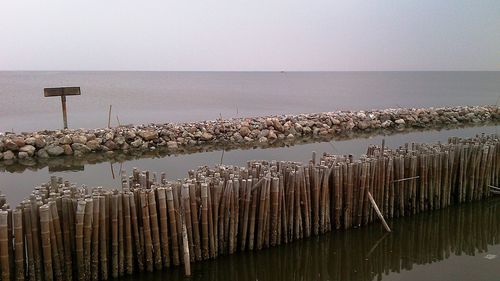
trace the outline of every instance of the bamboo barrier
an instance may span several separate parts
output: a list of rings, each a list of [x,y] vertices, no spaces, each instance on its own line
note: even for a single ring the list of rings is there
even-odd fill
[[[313,160],[306,164],[284,161],[249,161],[246,167],[223,165],[212,167],[205,166],[189,171],[187,178],[174,181],[135,168],[130,177],[123,173],[121,190],[107,190],[100,187],[80,187],[55,177],[35,189],[13,212],[0,194],[0,267],[2,280],[103,280],[143,270],[151,271],[184,264],[186,275],[192,274],[190,263],[237,252],[261,249],[328,232],[334,229],[362,227],[380,218],[388,231],[391,219],[444,208],[452,205],[489,198],[500,182],[500,141],[497,135],[482,135],[468,139],[450,138],[448,143],[428,144],[409,144],[394,149],[376,145],[371,146],[358,160],[349,155],[313,155]]]

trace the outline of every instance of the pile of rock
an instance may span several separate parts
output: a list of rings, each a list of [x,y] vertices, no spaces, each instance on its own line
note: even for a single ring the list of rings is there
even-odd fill
[[[18,134],[6,133],[0,135],[0,160],[46,158],[67,155],[82,156],[86,153],[139,150],[153,150],[160,147],[175,151],[181,147],[197,146],[207,144],[233,144],[270,143],[280,140],[292,141],[299,138],[315,136],[327,136],[351,132],[384,129],[424,128],[446,125],[481,123],[500,120],[500,106],[461,106],[456,107],[407,109],[403,108],[366,111],[343,111],[307,114],[229,119],[184,123],[153,124],[136,126],[121,126],[116,128],[45,131]]]

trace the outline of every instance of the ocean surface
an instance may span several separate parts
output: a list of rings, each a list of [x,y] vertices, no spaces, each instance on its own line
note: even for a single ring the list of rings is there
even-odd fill
[[[419,107],[463,105],[495,104],[500,96],[500,72],[0,72],[0,132],[13,130],[17,132],[62,128],[61,102],[58,97],[43,98],[43,87],[80,86],[82,95],[67,97],[69,128],[94,128],[107,126],[109,105],[112,105],[112,125],[122,124],[161,123],[236,117],[348,110],[371,109],[394,107]]]
[[[376,109],[394,107],[439,107],[443,106],[497,104],[500,97],[500,72],[202,72],[0,72],[0,132],[11,131],[16,132],[62,128],[60,99],[43,97],[43,87],[80,86],[83,95],[67,97],[69,128],[94,128],[107,126],[109,105],[112,105],[112,125],[127,124],[178,122],[209,119],[341,110]],[[193,280],[410,280],[454,280],[498,280],[500,252],[500,199],[492,200],[448,208],[442,211],[423,213],[418,216],[389,221],[393,233],[385,234],[379,222],[363,228],[335,232],[262,251],[241,253],[193,265]],[[383,138],[388,147],[396,147],[408,142],[446,142],[450,136],[471,137],[477,134],[498,134],[500,127],[491,124],[472,127],[399,133],[388,136],[378,135],[347,140],[311,143],[287,147],[209,152],[93,164],[29,167],[22,171],[0,166],[0,188],[12,206],[16,205],[38,185],[55,175],[75,183],[110,188],[120,188],[119,170],[130,172],[133,167],[154,172],[166,172],[168,179],[184,178],[188,170],[203,165],[229,164],[243,166],[251,159],[308,161],[313,150],[319,153],[352,154],[356,157],[364,153],[369,144],[380,144]],[[136,275],[116,280],[185,280],[182,268],[178,267],[159,272]]]

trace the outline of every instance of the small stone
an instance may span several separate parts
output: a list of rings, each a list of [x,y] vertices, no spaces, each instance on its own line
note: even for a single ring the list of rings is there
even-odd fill
[[[48,145],[50,146],[47,146],[46,150],[49,156],[58,156],[64,153],[64,149],[62,147],[53,145]]]
[[[36,148],[34,146],[30,145],[26,145],[20,148],[21,153],[22,152],[26,152],[30,157],[33,156],[36,150]]]
[[[12,151],[8,150],[4,152],[3,155],[3,159],[6,160],[11,160],[15,158],[15,154]]]
[[[398,119],[394,121],[396,124],[400,125],[404,125],[405,123],[404,119]]]
[[[265,137],[260,137],[259,139],[259,143],[267,143],[268,141],[269,140]]]
[[[287,139],[294,139],[294,135],[292,134],[288,134],[287,137]]]

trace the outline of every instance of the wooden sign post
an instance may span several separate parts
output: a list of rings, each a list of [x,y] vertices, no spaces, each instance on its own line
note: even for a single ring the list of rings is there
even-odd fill
[[[77,95],[81,95],[80,88],[81,87],[61,87],[57,88],[44,88],[44,96],[47,97],[52,97],[59,96],[61,97],[62,107],[63,117],[64,129],[68,129],[67,120],[66,100],[66,96]]]

